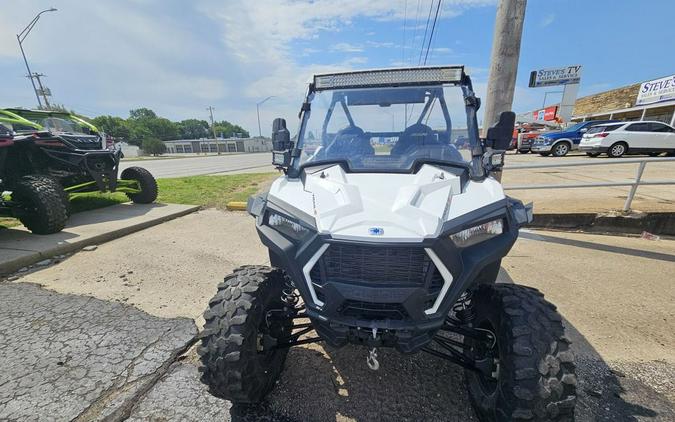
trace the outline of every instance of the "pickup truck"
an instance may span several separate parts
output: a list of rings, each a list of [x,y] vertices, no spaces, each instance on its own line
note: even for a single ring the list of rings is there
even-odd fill
[[[584,133],[592,126],[600,124],[618,122],[615,120],[596,120],[577,123],[561,131],[549,132],[539,135],[532,144],[531,151],[544,156],[552,155],[558,157],[565,156],[572,150],[577,149]]]

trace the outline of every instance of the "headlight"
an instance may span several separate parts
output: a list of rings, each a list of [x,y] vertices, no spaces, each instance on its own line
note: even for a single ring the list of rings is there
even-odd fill
[[[499,219],[480,224],[475,226],[450,235],[451,240],[459,247],[465,247],[473,245],[494,237],[503,233],[503,219]]]
[[[268,211],[268,224],[273,228],[283,234],[296,240],[300,240],[308,234],[310,233],[309,229],[285,216],[273,211]]]

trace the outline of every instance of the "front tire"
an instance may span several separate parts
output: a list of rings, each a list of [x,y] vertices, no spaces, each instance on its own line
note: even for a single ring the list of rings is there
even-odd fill
[[[136,203],[148,204],[153,202],[157,199],[158,193],[158,189],[156,180],[148,170],[140,167],[129,167],[122,172],[121,179],[134,180],[137,182],[140,188],[140,192],[136,193],[126,193],[129,199]]]
[[[553,146],[552,151],[553,156],[557,157],[561,157],[567,155],[569,152],[571,148],[570,144],[567,142],[561,142]]]
[[[21,178],[16,184],[12,193],[12,200],[18,202],[22,209],[18,211],[17,216],[23,225],[35,234],[50,234],[58,232],[64,228],[68,217],[68,212],[63,198],[65,194],[60,184],[51,177],[39,175],[29,175]]]
[[[469,347],[467,352],[473,359],[482,358],[492,360],[492,376],[486,376],[470,370],[465,370],[469,395],[480,420],[485,421],[525,420],[532,421],[562,421],[573,420],[576,400],[576,381],[574,359],[569,340],[565,337],[561,317],[554,306],[545,300],[539,291],[528,287],[509,284],[479,285],[472,299],[476,317],[473,323],[474,327],[491,331],[496,337],[495,345],[490,351],[481,350],[480,345],[465,337],[465,343]]]
[[[282,309],[285,305],[281,300],[285,278],[281,270],[260,266],[245,266],[237,269],[218,286],[218,293],[209,303],[209,307],[203,315],[206,321],[198,350],[202,364],[200,368],[202,382],[206,384],[213,395],[238,403],[259,403],[273,387],[280,375],[288,352],[288,348],[265,350],[265,345],[275,341],[290,336],[291,321],[285,321],[276,326],[266,324],[266,312],[272,309]]]
[[[518,152],[522,154],[526,154],[530,152],[530,150],[528,149],[519,149]]]

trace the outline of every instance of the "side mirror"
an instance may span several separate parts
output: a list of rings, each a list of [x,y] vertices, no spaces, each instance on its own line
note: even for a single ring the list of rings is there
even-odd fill
[[[498,150],[506,150],[509,148],[513,135],[515,123],[515,113],[511,111],[508,111],[500,113],[499,120],[496,124],[488,129],[486,139],[486,146]]]
[[[588,128],[582,128],[578,131],[581,133],[586,133],[588,130]]]
[[[273,165],[283,168],[286,168],[290,166],[292,144],[290,140],[290,134],[287,128],[285,119],[281,118],[276,118],[273,122],[272,134],[273,158]]]

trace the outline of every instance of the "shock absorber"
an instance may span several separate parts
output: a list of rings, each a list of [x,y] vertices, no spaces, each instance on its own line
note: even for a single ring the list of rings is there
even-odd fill
[[[472,293],[469,289],[461,295],[457,301],[453,306],[453,310],[456,317],[462,324],[468,324],[472,322],[476,317],[474,308],[472,304]]]
[[[287,305],[291,308],[296,309],[299,298],[299,296],[296,292],[296,288],[292,280],[288,276],[284,276],[284,286],[282,290],[281,300]]]

